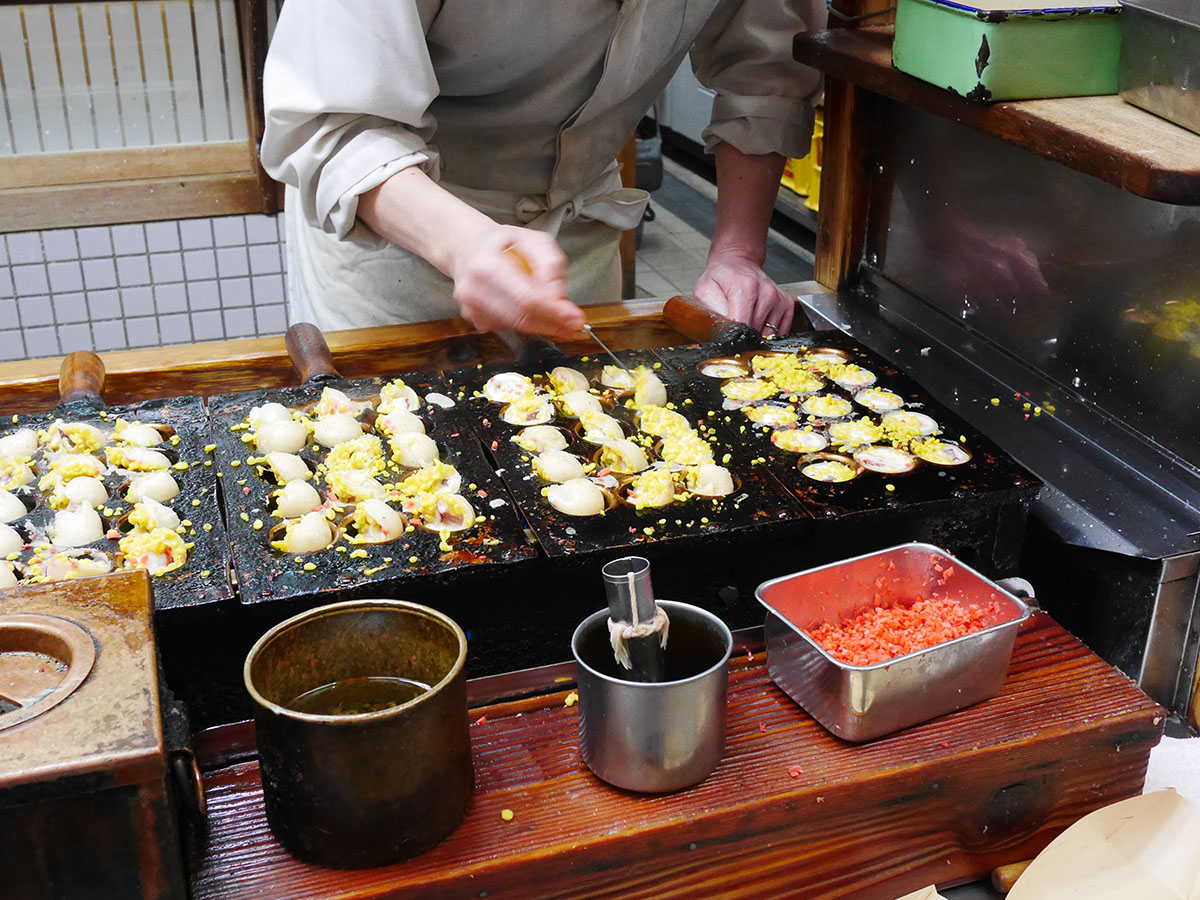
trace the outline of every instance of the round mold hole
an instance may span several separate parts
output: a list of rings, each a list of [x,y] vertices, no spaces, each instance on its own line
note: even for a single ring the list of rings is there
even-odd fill
[[[79,625],[66,619],[42,614],[14,614],[0,617],[0,731],[40,716],[68,698],[84,681],[93,668],[96,652],[91,635]]]

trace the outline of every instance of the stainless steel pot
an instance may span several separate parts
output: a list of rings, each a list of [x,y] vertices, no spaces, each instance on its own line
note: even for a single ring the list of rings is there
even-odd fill
[[[632,676],[615,662],[607,625],[610,612],[603,610],[582,621],[572,636],[572,651],[577,661],[581,751],[584,761],[599,778],[615,786],[640,792],[669,792],[702,782],[719,764],[725,745],[727,666],[732,647],[732,634],[720,619],[703,609],[680,602],[658,601],[670,618],[669,637],[664,653],[665,680],[652,683],[629,680]]]
[[[835,736],[851,742],[868,741],[984,700],[998,692],[1006,677],[1018,629],[1031,613],[1029,605],[936,546],[914,542],[767,581],[755,593],[767,612],[765,627],[769,675],[787,694]],[[965,606],[990,610],[988,626],[967,635],[871,665],[855,666],[835,658],[807,633],[824,622],[842,622],[888,597],[899,601],[931,596],[940,592]]]

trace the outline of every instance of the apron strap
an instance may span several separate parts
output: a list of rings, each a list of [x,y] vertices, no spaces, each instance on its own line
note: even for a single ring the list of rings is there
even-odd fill
[[[573,197],[551,208],[545,194],[522,195],[512,192],[467,188],[442,182],[441,186],[470,205],[500,222],[508,224],[518,224],[556,235],[565,223],[578,219],[596,220],[619,230],[634,229],[641,220],[649,201],[649,194],[644,190],[621,187],[618,167],[614,161],[602,174]]]

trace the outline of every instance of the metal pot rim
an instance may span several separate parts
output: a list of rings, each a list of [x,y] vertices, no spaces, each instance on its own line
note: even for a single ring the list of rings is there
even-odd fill
[[[357,725],[388,720],[431,699],[453,681],[463,671],[468,648],[466,635],[455,621],[441,612],[430,607],[408,601],[370,598],[337,602],[310,609],[289,618],[272,627],[258,639],[247,654],[243,667],[243,683],[253,702],[267,711],[298,721],[334,725]],[[361,611],[378,608],[415,613],[434,620],[448,628],[458,640],[459,650],[454,663],[445,676],[424,693],[402,704],[374,712],[345,715],[325,715],[300,712],[267,699],[256,689],[251,678],[251,666],[265,645],[282,633],[310,620],[351,611]]]
[[[662,607],[670,614],[676,611],[685,610],[697,613],[703,618],[717,625],[724,638],[726,646],[722,657],[712,665],[697,674],[686,678],[669,681],[648,683],[615,678],[600,672],[586,663],[580,656],[578,650],[578,641],[583,631],[594,622],[609,617],[609,611],[604,609],[590,615],[579,624],[573,633],[571,641],[572,653],[576,663],[594,677],[602,681],[637,690],[651,690],[677,686],[701,680],[712,675],[716,671],[727,666],[732,654],[733,644],[732,634],[728,626],[716,615],[700,607],[679,601],[657,600],[657,604]]]

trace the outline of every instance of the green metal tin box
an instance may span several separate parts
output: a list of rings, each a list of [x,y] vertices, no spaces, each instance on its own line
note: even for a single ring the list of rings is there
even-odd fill
[[[1065,7],[1038,0],[990,0],[974,4],[940,0],[898,0],[892,61],[897,69],[971,99],[998,101],[1116,93],[1121,39],[1119,0],[1098,0],[1087,6]]]

